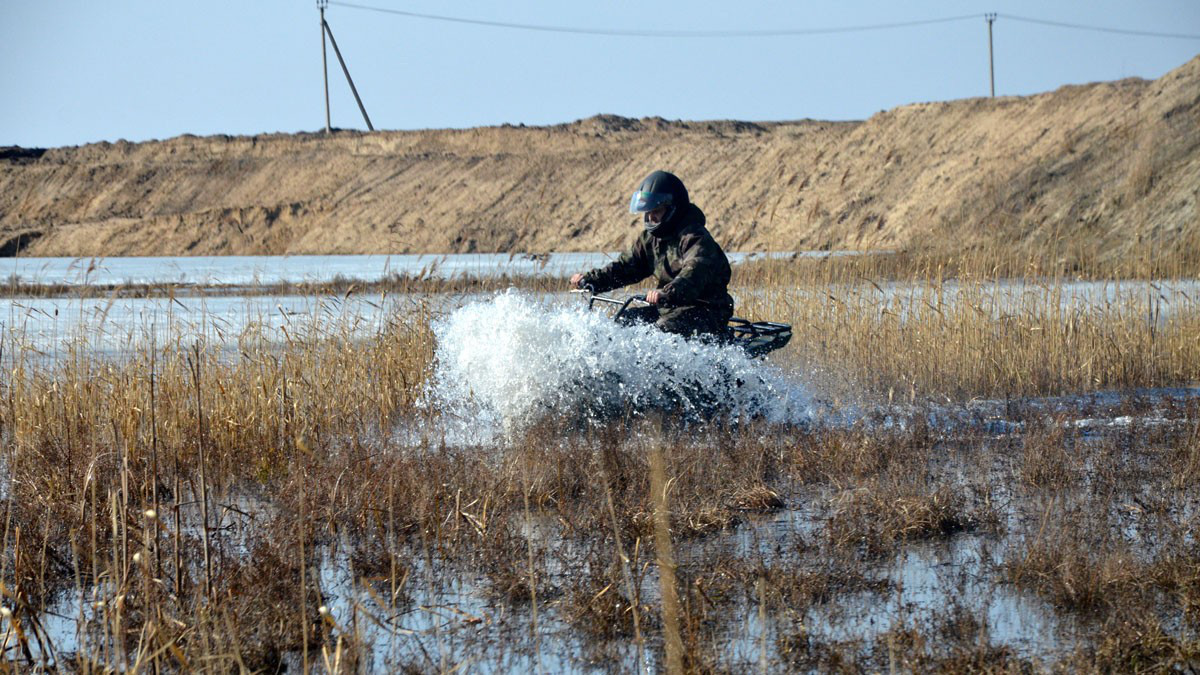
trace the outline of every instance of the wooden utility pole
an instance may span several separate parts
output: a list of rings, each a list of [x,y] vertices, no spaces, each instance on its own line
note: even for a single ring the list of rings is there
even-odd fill
[[[320,12],[321,22],[322,50],[323,77],[324,81],[325,109],[325,132],[328,136],[331,132],[331,125],[329,95],[327,64],[325,29],[326,21],[325,23],[324,13],[329,0],[317,0],[317,4]]]
[[[328,4],[328,0],[317,0],[317,4],[320,11],[322,36],[322,54],[325,91],[326,121],[326,134],[331,133],[330,110],[326,52],[326,36],[334,50],[369,131],[375,131],[349,72],[348,68],[341,54],[331,29],[325,18],[325,9]]]
[[[994,76],[993,38],[992,40],[993,31],[992,27],[997,15],[994,13],[988,13],[984,15],[988,25],[989,61],[990,96],[994,98],[995,94]]]

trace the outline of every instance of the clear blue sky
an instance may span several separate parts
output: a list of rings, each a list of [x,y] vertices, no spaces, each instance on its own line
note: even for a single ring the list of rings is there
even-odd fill
[[[410,18],[331,5],[326,15],[376,129],[411,129],[523,123],[533,125],[567,122],[599,113],[695,120],[863,119],[880,110],[907,103],[987,95],[988,71],[986,12],[1001,13],[994,25],[997,95],[1037,93],[1068,84],[1131,77],[1155,78],[1200,54],[1200,40],[1147,37],[1067,29],[1018,21],[1004,15],[1142,31],[1200,34],[1200,0],[946,2],[613,0],[609,2],[567,3],[544,0],[354,0],[363,5],[500,22],[622,30],[667,31],[743,31],[848,27],[974,15],[966,20],[886,30],[778,37],[683,38],[600,36],[526,31]],[[319,17],[314,0],[212,0],[205,2],[150,0],[7,0],[0,16],[0,144],[49,147],[119,139],[138,141],[184,134],[247,134],[324,128]],[[330,49],[330,82],[334,127],[366,128]]]

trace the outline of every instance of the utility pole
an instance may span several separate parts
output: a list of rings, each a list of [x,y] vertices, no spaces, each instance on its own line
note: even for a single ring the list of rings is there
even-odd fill
[[[990,94],[993,99],[995,95],[994,74],[993,38],[992,40],[993,31],[992,26],[996,18],[996,13],[988,13],[984,15],[988,25],[989,62]]]
[[[338,59],[351,90],[355,98],[361,113],[369,130],[374,132],[374,128],[371,122],[349,72],[348,68],[341,54],[331,29],[324,17],[324,10],[328,4],[328,0],[317,0],[321,15],[323,66],[325,62],[325,36],[332,46]],[[326,133],[331,133],[329,106],[327,67],[325,67],[326,124]]]
[[[317,5],[319,9],[321,18],[322,56],[324,86],[325,104],[325,131],[326,135],[331,134],[331,128],[329,94],[327,64],[325,29],[325,23],[324,12],[328,4],[328,0],[317,0]]]

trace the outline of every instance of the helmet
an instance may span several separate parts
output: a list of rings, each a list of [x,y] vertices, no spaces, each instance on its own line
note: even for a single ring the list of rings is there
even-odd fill
[[[688,205],[689,201],[687,191],[681,180],[673,174],[659,170],[648,175],[642,182],[631,198],[630,213],[643,213],[643,223],[646,229],[653,234],[672,219],[679,209]],[[652,223],[647,216],[649,212],[664,206],[668,207],[667,213],[659,223]]]

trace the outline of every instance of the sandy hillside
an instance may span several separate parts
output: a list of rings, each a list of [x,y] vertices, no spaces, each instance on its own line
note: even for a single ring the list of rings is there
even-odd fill
[[[662,167],[678,173],[709,217],[710,229],[732,250],[984,247],[998,243],[1035,255],[1118,257],[1147,244],[1176,252],[1200,247],[1200,61],[1199,56],[1156,81],[1130,80],[1068,87],[1035,96],[913,104],[877,114],[864,122],[686,122],[601,116],[552,127],[501,127],[460,130],[176,138],[148,143],[104,143],[46,150],[0,148],[0,254],[38,256],[561,251],[622,247],[637,231],[626,207],[629,194],[647,171]]]

